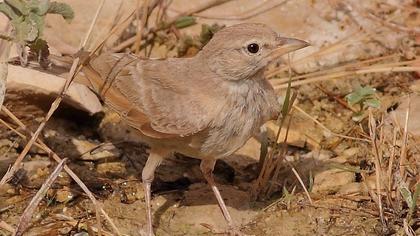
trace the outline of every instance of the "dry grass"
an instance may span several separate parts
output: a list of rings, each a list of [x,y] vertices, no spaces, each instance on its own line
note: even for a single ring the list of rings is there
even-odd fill
[[[375,177],[375,188],[369,190],[369,200],[375,203],[376,208],[364,210],[369,214],[380,218],[381,228],[381,234],[392,233],[392,224],[401,226],[399,234],[414,236],[416,228],[420,228],[418,200],[420,193],[419,167],[416,158],[419,154],[408,130],[409,118],[409,109],[407,110],[405,123],[401,125],[395,121],[389,126],[385,125],[383,118],[371,110],[364,124],[368,129],[368,135],[356,137],[335,133],[295,104],[297,93],[290,88],[325,81],[372,73],[407,72],[420,71],[419,63],[420,59],[402,61],[400,54],[392,54],[336,66],[305,74],[292,76],[290,57],[288,65],[281,66],[267,73],[267,77],[272,78],[271,82],[277,90],[287,89],[275,145],[270,145],[267,139],[262,141],[262,154],[260,160],[260,172],[258,177],[255,181],[252,189],[255,199],[269,199],[278,188],[277,180],[281,169],[285,163],[293,172],[303,189],[311,205],[316,207],[316,200],[311,199],[311,194],[295,167],[284,160],[288,150],[287,139],[291,121],[295,111],[299,112],[330,134],[348,142],[356,146],[362,142],[370,147],[370,162],[374,163],[373,173]],[[0,122],[28,142],[12,167],[1,180],[0,187],[8,181],[20,166],[22,161],[33,144],[46,152],[59,164],[56,169],[44,183],[45,187],[32,200],[20,221],[17,230],[4,221],[0,221],[0,227],[18,235],[22,234],[30,223],[31,216],[39,202],[59,171],[63,169],[77,182],[87,195],[95,207],[97,224],[94,231],[99,234],[110,234],[102,229],[101,220],[101,215],[105,217],[115,234],[121,235],[119,230],[90,190],[70,168],[65,164],[63,159],[38,138],[46,124],[60,104],[66,91],[77,73],[81,70],[83,62],[81,58],[76,58],[73,62],[68,79],[59,97],[53,102],[49,111],[37,130],[33,133],[15,116],[8,110],[3,107],[2,111],[13,120],[18,127],[13,126],[2,120]],[[126,29],[136,23],[138,27],[134,35],[114,46],[111,51],[118,52],[126,50],[139,54],[143,52],[147,55],[146,48],[153,40],[157,32],[168,29],[179,17],[195,15],[212,18],[201,14],[202,11],[229,1],[230,0],[214,0],[184,12],[179,12],[177,16],[164,20],[165,11],[164,0],[146,0],[142,6],[138,6],[129,17],[113,28],[105,39],[91,52],[90,56],[100,50],[109,36],[122,28]],[[339,41],[321,49],[314,53],[293,62],[296,63],[305,63],[315,58],[328,55],[336,52],[355,42],[366,39],[369,34],[360,30]],[[261,4],[257,8],[238,16],[220,18],[233,20],[244,19],[267,10],[265,4]],[[104,1],[102,0],[88,32],[81,45],[81,50],[87,44]],[[147,22],[152,11],[160,11],[156,18],[156,27],[148,27]],[[385,22],[385,26],[408,30],[389,22]],[[288,70],[290,76],[282,78],[273,78]],[[280,132],[286,128],[286,134],[284,140],[279,140]],[[363,173],[362,177],[366,180],[370,173]],[[382,20],[373,15],[369,15],[376,20]],[[18,128],[26,132],[22,135]],[[73,219],[74,224],[79,223]]]
[[[392,232],[392,224],[399,224],[405,232],[398,232],[397,234],[415,235],[413,228],[419,228],[419,210],[417,205],[420,186],[418,177],[420,173],[416,162],[419,154],[415,148],[415,141],[409,139],[408,125],[409,123],[409,107],[406,112],[406,117],[404,126],[401,130],[395,119],[392,124],[385,124],[383,119],[377,121],[371,111],[369,115],[369,128],[371,140],[372,153],[372,157],[375,168],[376,183],[375,189],[371,189],[370,194],[377,207],[381,221],[383,233]]]

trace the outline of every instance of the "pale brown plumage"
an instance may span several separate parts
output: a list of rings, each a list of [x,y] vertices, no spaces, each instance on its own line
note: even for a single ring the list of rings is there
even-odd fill
[[[201,167],[206,178],[212,187],[223,213],[229,224],[233,228],[231,217],[213,181],[211,174],[216,159],[230,155],[242,146],[259,128],[264,122],[277,116],[280,109],[274,90],[263,74],[266,65],[283,54],[309,45],[299,40],[283,38],[263,24],[240,24],[220,30],[213,38],[194,58],[155,60],[138,58],[134,55],[105,53],[91,60],[83,70],[90,83],[92,89],[98,93],[105,103],[118,113],[133,127],[140,131],[146,141],[151,147],[151,154],[142,174],[146,189],[146,203],[150,205],[150,186],[154,171],[164,157],[173,152],[179,152],[203,160]],[[152,235],[150,210],[148,205],[148,234]]]

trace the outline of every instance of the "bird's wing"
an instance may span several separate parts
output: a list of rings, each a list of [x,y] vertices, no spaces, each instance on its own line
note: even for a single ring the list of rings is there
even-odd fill
[[[210,122],[205,108],[200,104],[200,93],[195,96],[192,87],[180,77],[182,68],[175,63],[171,64],[164,61],[150,61],[142,60],[132,55],[124,54],[115,54],[105,53],[93,59],[84,67],[83,71],[89,82],[91,87],[102,99],[105,103],[118,113],[132,126],[138,129],[146,135],[155,138],[164,138],[190,135],[205,129]]]

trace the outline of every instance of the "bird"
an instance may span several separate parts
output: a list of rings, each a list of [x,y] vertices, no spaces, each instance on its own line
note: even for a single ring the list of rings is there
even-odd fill
[[[128,53],[103,53],[90,59],[83,68],[83,74],[88,80],[89,86],[111,110],[117,112],[128,125],[137,130],[142,139],[150,148],[149,156],[141,173],[145,196],[147,225],[145,233],[149,236],[154,236],[151,203],[151,186],[156,169],[164,159],[176,152],[201,160],[200,167],[204,177],[212,190],[228,226],[226,231],[231,235],[241,235],[238,227],[233,220],[217,187],[212,174],[216,161],[221,158],[228,157],[244,145],[250,138],[256,134],[264,123],[277,118],[281,108],[274,89],[264,75],[264,71],[269,64],[287,53],[309,46],[309,43],[299,39],[283,37],[268,26],[260,23],[242,23],[225,27],[214,34],[210,41],[193,57],[185,58],[152,59],[139,57]]]

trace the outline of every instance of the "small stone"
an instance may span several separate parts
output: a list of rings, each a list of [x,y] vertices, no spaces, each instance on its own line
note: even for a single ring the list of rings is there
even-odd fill
[[[352,148],[347,149],[343,151],[342,155],[347,157],[351,157],[356,156],[359,152],[360,154],[360,148],[356,147],[352,147]]]
[[[328,150],[314,150],[312,151],[307,153],[301,156],[306,159],[314,159],[318,161],[328,161],[333,158],[334,153]]]
[[[29,102],[33,102],[42,101],[42,99],[34,99],[34,95],[36,97],[48,96],[52,98],[56,98],[66,81],[66,79],[52,74],[45,73],[40,71],[25,67],[9,65],[7,84],[8,93],[17,93],[22,95],[22,99],[25,99]],[[102,106],[98,98],[87,86],[74,82],[70,86],[63,101],[67,104],[77,109],[85,111],[92,114],[102,111]],[[33,94],[30,96],[25,96],[25,94]]]
[[[51,162],[45,158],[39,157],[40,156],[35,156],[35,157],[28,161],[23,162],[23,168],[26,172],[27,177],[28,176],[30,181],[36,181],[40,178],[48,175],[49,173],[49,168],[48,168],[51,164]]]
[[[108,163],[102,163],[98,164],[96,168],[98,173],[108,175],[106,174],[122,175],[126,173],[126,171],[125,164],[120,162],[112,162]]]
[[[143,199],[144,199],[144,190],[142,185],[137,181],[127,181],[120,185],[120,201],[123,203],[127,204],[131,204],[138,200]]]
[[[415,122],[419,120],[420,120],[420,95],[416,94],[414,94],[409,97],[408,96],[403,98],[401,103],[396,110],[390,113],[391,121],[394,114],[398,122],[401,127],[404,127],[407,109],[409,107],[410,111],[409,116],[408,131],[412,134],[415,139],[419,141],[420,139],[420,122]]]
[[[16,194],[16,190],[14,188],[10,188],[8,189],[7,189],[6,193],[12,195]]]
[[[64,188],[57,190],[57,191],[55,195],[55,199],[57,202],[64,203],[68,202],[74,199],[75,196],[74,195],[70,190],[70,189],[66,187],[62,187]]]
[[[376,174],[371,174],[373,175],[368,176],[364,182],[366,185],[370,190],[375,190],[376,192],[377,187]],[[380,181],[380,183],[379,183],[382,190],[385,190],[385,188],[388,183],[388,179],[389,179],[387,175],[383,174],[382,175]],[[384,173],[386,172],[381,172]]]
[[[340,187],[337,193],[341,195],[345,195],[354,194],[359,193],[357,194],[363,193],[367,193],[367,190],[364,184],[356,182],[352,182],[354,183],[351,183],[344,185]]]
[[[330,169],[325,171],[324,171],[315,175],[313,190],[314,193],[325,192],[331,194],[338,192],[340,188],[344,185],[351,183],[355,181],[355,177],[354,173],[337,169]]]
[[[103,159],[120,157],[121,153],[113,144],[109,143],[101,145],[100,143],[96,143],[91,141],[80,139],[76,139],[74,138],[70,140],[80,154],[78,158],[85,161],[95,161]]]

